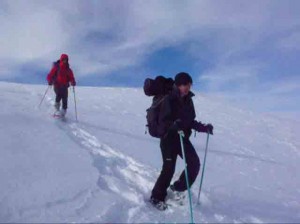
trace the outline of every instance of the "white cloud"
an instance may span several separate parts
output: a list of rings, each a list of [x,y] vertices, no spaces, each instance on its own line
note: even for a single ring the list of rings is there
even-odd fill
[[[275,82],[271,82],[264,85],[266,90],[267,90],[266,93],[276,95],[293,94],[293,93],[298,95],[300,101],[300,95],[297,94],[300,93],[300,76],[296,77],[298,78],[285,78],[279,81]]]
[[[14,72],[20,65],[34,61],[46,67],[64,51],[70,54],[72,66],[79,76],[93,73],[94,74],[105,75],[112,71],[116,71],[129,66],[141,64],[152,52],[163,47],[178,45],[185,41],[191,40],[208,45],[208,49],[216,54],[216,66],[213,70],[220,69],[231,56],[248,49],[260,40],[261,36],[265,35],[267,29],[276,29],[269,25],[275,22],[282,27],[296,19],[286,16],[284,24],[275,14],[283,8],[277,7],[279,2],[267,1],[246,2],[236,1],[160,1],[63,1],[56,2],[41,0],[32,0],[30,1],[1,1],[1,13],[0,18],[1,34],[0,57],[1,61],[7,61],[11,63],[1,63],[0,67],[5,67],[10,64],[9,70]],[[201,53],[193,52],[197,58]]]
[[[236,94],[240,94],[240,92],[245,92],[243,93],[249,92],[253,90],[253,86],[257,85],[259,78],[259,71],[263,65],[257,62],[247,61],[242,63],[226,64],[220,64],[216,67],[205,72],[199,76],[199,83],[205,83],[208,91],[213,92],[219,91],[230,92],[235,95]]]

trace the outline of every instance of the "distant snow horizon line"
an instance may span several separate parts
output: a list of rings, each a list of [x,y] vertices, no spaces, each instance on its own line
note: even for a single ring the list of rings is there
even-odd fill
[[[206,97],[206,96],[225,101],[230,105],[237,108],[250,112],[262,114],[273,115],[279,118],[284,119],[291,119],[295,121],[300,121],[300,110],[285,110],[279,111],[275,110],[271,111],[263,110],[252,108],[249,106],[242,104],[238,104],[232,99],[223,93],[221,92],[209,92],[201,91],[195,88],[191,90],[198,96],[202,97]],[[121,89],[136,90],[143,91],[143,83],[139,86],[108,85],[89,85],[85,84],[81,85],[80,83],[74,88],[94,88]],[[40,86],[40,87],[44,86],[48,86],[48,84],[46,83],[37,83],[19,82],[8,80],[0,80],[0,83],[3,83],[19,85],[25,85]]]

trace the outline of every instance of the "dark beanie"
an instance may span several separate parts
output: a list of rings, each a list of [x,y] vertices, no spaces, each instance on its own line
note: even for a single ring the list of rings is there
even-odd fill
[[[186,85],[190,83],[191,85],[193,82],[192,78],[189,74],[184,72],[182,72],[178,73],[175,77],[175,85],[178,86],[182,85]]]

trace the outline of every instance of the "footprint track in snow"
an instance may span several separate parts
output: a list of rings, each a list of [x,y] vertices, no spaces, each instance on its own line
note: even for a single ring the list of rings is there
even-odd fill
[[[146,205],[144,202],[144,198],[148,196],[154,181],[154,177],[150,173],[156,173],[156,171],[139,163],[132,158],[118,151],[113,149],[109,146],[100,142],[98,139],[87,131],[81,128],[79,124],[72,122],[62,122],[58,121],[57,124],[59,128],[65,130],[69,137],[78,144],[79,144],[89,152],[93,160],[93,166],[98,170],[99,174],[97,185],[102,189],[118,194],[127,201],[127,207],[129,201],[132,206],[128,208],[130,212],[128,215],[127,220],[134,220],[134,215],[139,216],[139,212],[132,212],[142,210]]]
[[[98,170],[99,176],[97,184],[100,189],[115,193],[121,196],[121,197],[127,201],[121,204],[127,205],[127,207],[131,212],[127,214],[127,218],[123,217],[122,220],[132,220],[136,219],[135,215],[140,216],[139,212],[132,212],[135,211],[140,211],[147,207],[143,199],[148,196],[154,181],[153,175],[150,173],[157,173],[154,169],[145,166],[139,163],[129,156],[125,155],[119,151],[115,150],[108,145],[100,142],[97,137],[93,135],[83,128],[81,127],[80,123],[77,123],[68,118],[65,123],[60,120],[55,120],[58,128],[65,132],[66,135],[70,137],[70,139],[88,151],[92,158],[94,167]],[[53,97],[47,96],[44,103],[48,106],[47,113],[51,111],[50,105],[54,104]],[[116,206],[112,206],[106,213],[106,215],[114,211]],[[128,208],[128,201],[132,205]],[[86,205],[82,205],[83,209]],[[117,205],[118,207],[123,205]]]

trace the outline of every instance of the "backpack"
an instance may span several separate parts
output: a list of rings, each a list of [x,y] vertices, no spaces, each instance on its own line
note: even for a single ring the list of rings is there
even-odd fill
[[[154,79],[155,80],[147,78],[144,83],[144,89],[145,95],[149,96],[153,96],[152,105],[146,110],[147,114],[146,117],[147,123],[146,128],[148,128],[148,130],[149,134],[153,137],[159,138],[163,137],[163,133],[159,133],[159,117],[161,105],[168,95],[172,90],[173,89],[174,81],[172,78],[166,78],[162,76],[159,76]]]
[[[60,60],[56,60],[58,61],[53,62],[53,67],[56,67],[57,69],[55,75],[53,77],[53,82],[55,83],[57,79],[58,75],[60,71],[60,67],[59,63],[60,65]],[[68,70],[69,68],[69,63],[68,65]]]

